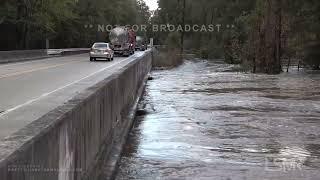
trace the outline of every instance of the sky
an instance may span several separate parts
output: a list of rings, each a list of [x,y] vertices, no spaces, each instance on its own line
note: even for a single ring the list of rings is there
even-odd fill
[[[159,7],[158,6],[157,0],[144,0],[148,6],[149,6],[150,10],[155,10]]]

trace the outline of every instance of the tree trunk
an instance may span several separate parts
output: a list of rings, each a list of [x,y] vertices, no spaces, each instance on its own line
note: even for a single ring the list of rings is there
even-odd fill
[[[181,22],[182,21],[181,25],[183,26],[183,31],[181,33],[181,40],[180,38],[181,50],[180,48],[181,54],[182,54],[184,50],[184,39],[185,33],[184,29],[185,25],[185,12],[186,4],[186,0],[183,0],[182,14],[182,18]]]
[[[291,62],[291,57],[289,57],[288,60],[287,68],[287,72],[289,72],[289,70]]]
[[[265,6],[266,10],[264,16],[261,21],[261,29],[259,30],[258,45],[258,50],[256,59],[257,63],[256,72],[259,73],[278,74],[282,71],[281,64],[281,31],[282,27],[281,23],[281,12],[282,0],[265,0]]]

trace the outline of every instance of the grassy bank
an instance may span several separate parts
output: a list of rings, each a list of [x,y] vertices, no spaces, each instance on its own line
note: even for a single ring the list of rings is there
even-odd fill
[[[180,50],[176,48],[171,49],[164,46],[158,46],[153,49],[153,62],[152,64],[154,69],[165,69],[172,68],[178,66],[183,63],[183,58],[180,54]]]

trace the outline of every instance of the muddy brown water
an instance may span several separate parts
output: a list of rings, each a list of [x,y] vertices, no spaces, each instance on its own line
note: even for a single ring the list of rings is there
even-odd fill
[[[299,72],[295,71],[278,75],[263,75],[237,72],[233,71],[234,66],[199,60],[186,62],[181,66],[173,70],[157,71],[153,72],[153,80],[148,82],[143,100],[140,104],[140,110],[145,110],[137,116],[135,125],[131,132],[121,160],[116,179],[207,179],[228,180],[263,179],[282,180],[309,179],[320,180],[320,74],[316,72]]]

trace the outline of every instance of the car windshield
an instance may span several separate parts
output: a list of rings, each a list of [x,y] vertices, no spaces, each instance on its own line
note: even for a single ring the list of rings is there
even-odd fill
[[[108,48],[108,44],[106,43],[97,43],[99,44],[95,44],[94,43],[93,48]]]

